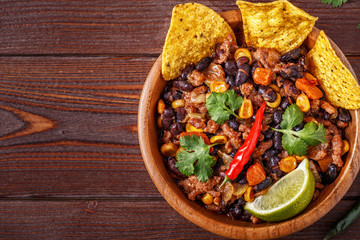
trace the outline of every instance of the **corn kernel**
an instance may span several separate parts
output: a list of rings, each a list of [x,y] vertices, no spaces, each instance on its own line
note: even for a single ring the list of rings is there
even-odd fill
[[[157,126],[160,128],[162,128],[162,123],[161,116],[158,116],[157,121]]]
[[[350,147],[349,142],[346,140],[342,140],[343,145],[342,146],[342,151],[341,155],[343,155],[349,151]]]
[[[281,171],[288,173],[292,171],[296,168],[297,164],[296,158],[292,156],[290,156],[285,158],[284,158],[280,160],[279,165]]]
[[[227,141],[227,137],[223,135],[217,135],[210,138],[210,143],[214,144],[215,143],[225,144]]]
[[[176,156],[176,153],[178,149],[178,146],[173,143],[169,142],[171,143],[166,143],[162,145],[160,150],[163,156],[168,157],[172,157]]]
[[[177,99],[179,100],[175,100],[172,104],[172,107],[175,109],[179,107],[183,107],[185,104],[185,100],[183,99]]]
[[[253,64],[252,63],[252,58],[251,54],[248,49],[244,48],[240,48],[238,49],[237,49],[234,55],[235,60],[237,60],[241,57],[243,57],[243,56],[248,58],[249,60],[249,65]]]
[[[300,162],[306,158],[306,156],[300,156],[294,155],[295,159],[296,157],[297,162]]]
[[[244,194],[244,200],[248,202],[253,202],[254,200],[254,193],[253,188],[252,186],[248,186]]]
[[[219,206],[221,202],[221,198],[219,197],[215,197],[213,201],[213,203],[217,206]]]
[[[213,204],[213,200],[214,200],[212,196],[208,193],[205,193],[202,197],[202,202],[207,205],[211,204],[212,202]]]
[[[268,85],[276,92],[279,93],[280,91],[280,89],[277,85],[273,84]]]
[[[219,93],[224,92],[225,92],[229,89],[229,85],[224,81],[212,81],[210,87],[210,91],[213,92]]]
[[[204,130],[203,129],[199,129],[193,126],[189,123],[187,123],[185,129],[186,127],[186,132],[203,132]]]
[[[310,103],[308,97],[303,93],[302,93],[297,97],[296,102],[296,106],[297,104],[300,108],[302,112],[306,112],[310,110]]]
[[[165,108],[165,104],[163,100],[161,98],[158,102],[158,104],[157,109],[159,114],[162,114],[164,112]]]
[[[275,108],[279,106],[281,101],[281,97],[279,93],[276,93],[277,96],[275,101],[273,102],[265,102],[268,104],[266,105],[272,108]]]
[[[245,99],[244,97],[243,102],[240,108],[239,114],[240,118],[245,119],[251,118],[253,114],[253,108],[251,100],[250,100],[246,98]]]

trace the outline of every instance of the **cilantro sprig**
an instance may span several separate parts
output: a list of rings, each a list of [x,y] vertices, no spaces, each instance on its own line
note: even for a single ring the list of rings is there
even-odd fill
[[[323,124],[318,124],[314,122],[310,122],[306,124],[302,130],[298,131],[291,130],[292,128],[302,123],[303,119],[303,114],[300,108],[295,104],[293,104],[287,108],[282,116],[282,121],[280,125],[281,129],[277,129],[271,128],[274,130],[283,133],[282,141],[283,147],[288,153],[290,155],[294,154],[299,156],[303,156],[307,154],[307,150],[308,146],[314,146],[326,142],[325,135],[326,137],[326,131]]]
[[[197,177],[199,181],[206,182],[211,177],[213,173],[213,169],[211,167],[217,162],[213,158],[209,153],[210,148],[218,144],[208,145],[205,143],[203,138],[195,135],[190,136],[184,136],[180,138],[180,146],[186,150],[181,150],[177,155],[177,159],[180,161],[177,161],[175,166],[179,169],[180,172],[187,176],[189,176],[193,174]]]
[[[322,0],[321,2],[325,4],[332,4],[334,8],[335,7],[339,7],[348,1],[349,0]]]
[[[216,121],[218,124],[222,124],[227,121],[229,120],[230,115],[232,115],[238,118],[240,118],[235,112],[241,105],[243,101],[242,97],[238,96],[237,95],[233,90],[229,90],[229,91],[222,93],[218,93],[212,92],[208,98],[206,102],[206,107],[210,116],[212,120]]]

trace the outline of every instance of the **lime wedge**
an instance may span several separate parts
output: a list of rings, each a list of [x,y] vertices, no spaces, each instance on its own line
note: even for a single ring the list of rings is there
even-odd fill
[[[245,205],[244,209],[258,218],[268,222],[275,222],[284,220],[292,217],[304,210],[311,201],[315,188],[315,182],[314,177],[309,168],[309,163],[308,159],[304,159],[298,167],[293,171],[289,173],[274,184],[265,195],[258,197],[252,202]]]

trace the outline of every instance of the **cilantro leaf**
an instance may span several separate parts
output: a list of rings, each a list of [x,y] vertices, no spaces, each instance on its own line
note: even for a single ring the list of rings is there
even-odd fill
[[[326,142],[325,135],[326,137],[326,131],[323,125],[324,124],[319,124],[319,125],[314,122],[308,122],[301,131],[296,132],[295,136],[296,135],[304,140],[308,145],[313,146],[318,144],[322,142]]]
[[[292,128],[302,123],[303,119],[303,114],[300,108],[295,104],[293,104],[287,108],[282,116],[282,121],[280,125],[281,129],[277,129],[271,128],[274,130],[283,133],[282,140],[283,148],[287,151],[289,155],[294,155],[303,156],[307,154],[307,146],[314,146],[326,142],[325,135],[326,137],[326,131],[323,125],[319,123],[319,125],[314,122],[307,123],[302,130],[298,131],[291,130]]]
[[[237,95],[233,90],[229,90],[229,91],[222,93],[218,93],[212,92],[208,98],[206,102],[206,107],[212,120],[216,121],[218,124],[222,124],[228,120],[229,120],[230,115],[232,115],[238,118],[240,118],[235,112],[241,105],[243,100],[242,97],[237,96]]]
[[[360,29],[360,22],[358,25],[358,29]]]
[[[335,7],[339,7],[341,6],[349,0],[322,0],[321,2],[325,4],[332,4],[334,8]]]
[[[295,155],[302,156],[306,155],[308,146],[305,142],[305,141],[300,138],[298,138],[294,137],[291,133],[287,132],[285,134],[284,132],[282,139],[282,143],[284,148],[288,153],[290,155]]]
[[[282,116],[282,121],[280,127],[283,129],[291,129],[296,126],[300,124],[303,120],[303,115],[301,110],[299,106],[295,104],[292,104],[287,108]]]
[[[189,176],[193,174],[197,177],[199,181],[205,182],[211,177],[213,173],[213,169],[211,167],[215,161],[209,154],[209,150],[214,145],[209,145],[205,144],[204,139],[198,136],[195,135],[191,136],[184,136],[180,138],[180,146],[186,150],[181,150],[177,155],[178,160],[175,165],[179,170],[182,173],[187,176]]]

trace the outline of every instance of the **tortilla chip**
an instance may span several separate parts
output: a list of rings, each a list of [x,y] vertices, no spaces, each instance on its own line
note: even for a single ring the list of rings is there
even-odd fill
[[[328,39],[322,30],[312,50],[307,53],[306,58],[309,64],[310,71],[318,80],[320,86],[325,92],[325,97],[332,105],[348,109],[356,109],[360,108],[360,86],[350,71],[342,62],[333,49]]]
[[[236,1],[242,13],[243,26],[245,38],[247,45],[257,48],[263,47],[276,49],[279,53],[286,53],[301,46],[301,45],[310,33],[315,23],[318,18],[310,15],[285,0],[280,0],[268,3],[252,3],[244,1]]]
[[[226,21],[218,14],[209,8],[203,5],[195,3],[188,3],[184,4],[180,4],[174,7],[172,14],[171,24],[168,32],[163,50],[162,63],[162,75],[165,80],[170,80],[179,77],[183,69],[188,65],[195,64],[203,58],[211,56],[215,49],[215,44],[219,42],[223,42],[228,35],[231,34],[235,40],[235,36],[233,31]]]

